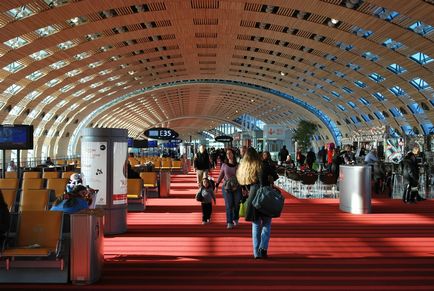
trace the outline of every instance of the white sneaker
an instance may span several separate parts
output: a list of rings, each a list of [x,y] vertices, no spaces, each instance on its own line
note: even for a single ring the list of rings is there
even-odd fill
[[[234,220],[236,221],[233,221],[233,225],[236,226],[239,224],[238,220]]]
[[[228,223],[227,225],[227,229],[231,229],[235,226],[231,223]]]

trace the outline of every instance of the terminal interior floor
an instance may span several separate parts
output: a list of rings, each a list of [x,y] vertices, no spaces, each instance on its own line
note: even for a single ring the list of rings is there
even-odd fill
[[[210,225],[202,225],[200,205],[193,199],[196,189],[194,173],[172,176],[170,198],[149,198],[146,212],[128,213],[128,229],[126,233],[105,238],[105,263],[101,280],[95,284],[86,286],[62,285],[26,285],[20,284],[0,286],[2,290],[15,288],[26,289],[93,289],[106,290],[110,289],[183,290],[434,290],[434,202],[430,200],[411,205],[404,204],[399,200],[373,199],[373,214],[356,215],[340,212],[338,199],[311,199],[299,200],[287,194],[283,216],[273,220],[268,260],[253,260],[251,248],[251,224],[244,221],[231,231],[226,229],[223,198],[220,191]]]

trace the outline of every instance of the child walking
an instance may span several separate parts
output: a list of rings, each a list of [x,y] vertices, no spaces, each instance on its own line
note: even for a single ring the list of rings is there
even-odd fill
[[[202,185],[199,191],[196,195],[196,200],[201,201],[202,211],[202,224],[206,224],[210,223],[210,220],[212,212],[212,202],[213,200],[215,205],[216,201],[216,200],[213,187],[214,183],[207,178],[202,179]]]

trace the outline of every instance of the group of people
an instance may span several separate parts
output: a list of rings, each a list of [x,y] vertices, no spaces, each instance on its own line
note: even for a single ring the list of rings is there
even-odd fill
[[[220,186],[225,203],[226,221],[226,225],[227,229],[232,229],[238,225],[240,217],[239,212],[241,203],[245,203],[246,209],[245,220],[252,222],[253,255],[255,259],[260,259],[267,258],[267,253],[271,232],[271,228],[272,218],[262,213],[252,206],[252,202],[260,186],[271,186],[278,177],[274,163],[272,162],[270,152],[264,151],[261,155],[252,147],[242,147],[240,150],[240,156],[238,160],[234,149],[228,148],[225,152],[225,159],[222,164],[220,170],[214,189],[207,174],[212,167],[212,162],[208,154],[204,145],[201,145],[194,159],[194,167],[196,172],[199,189],[198,195],[202,195],[201,201],[202,209],[202,224],[207,224],[211,222],[212,202],[216,203],[215,193],[219,190]]]

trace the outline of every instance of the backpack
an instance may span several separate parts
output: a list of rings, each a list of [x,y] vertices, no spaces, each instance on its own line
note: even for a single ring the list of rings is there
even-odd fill
[[[272,217],[279,217],[283,208],[284,204],[284,199],[285,199],[278,189],[274,188],[270,186],[261,186],[257,191],[256,196],[252,199],[252,204],[258,211],[267,216]]]
[[[233,176],[224,182],[223,186],[226,191],[236,191],[240,186],[237,180],[236,176]]]

